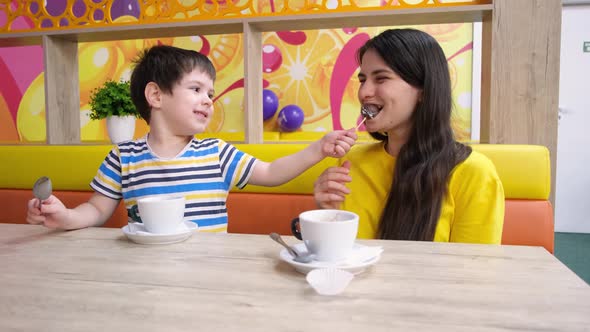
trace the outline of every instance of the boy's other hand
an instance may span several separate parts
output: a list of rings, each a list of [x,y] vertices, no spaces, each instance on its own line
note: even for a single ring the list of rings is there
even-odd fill
[[[324,157],[328,157],[340,158],[344,157],[355,143],[358,138],[355,128],[352,128],[348,130],[344,130],[334,131],[325,135],[320,141],[322,154]]]
[[[64,226],[60,220],[65,220],[69,211],[60,200],[52,194],[48,199],[44,200],[40,208],[38,207],[39,201],[36,197],[30,200],[27,205],[27,217],[26,221],[31,224],[41,224],[49,228],[64,228]]]

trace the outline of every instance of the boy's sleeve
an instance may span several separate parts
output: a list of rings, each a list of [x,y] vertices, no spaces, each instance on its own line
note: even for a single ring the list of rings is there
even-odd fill
[[[505,200],[503,186],[491,161],[482,155],[465,167],[456,175],[454,183],[450,185],[454,200],[455,206],[454,219],[452,223],[450,241],[455,242],[501,244],[504,216]]]
[[[121,177],[121,166],[118,147],[114,147],[105,158],[98,170],[96,175],[90,185],[95,191],[113,199],[122,199]]]
[[[219,140],[219,154],[222,176],[228,189],[236,186],[241,189],[244,188],[253,172],[257,159],[250,155],[239,150],[232,145],[222,140]]]

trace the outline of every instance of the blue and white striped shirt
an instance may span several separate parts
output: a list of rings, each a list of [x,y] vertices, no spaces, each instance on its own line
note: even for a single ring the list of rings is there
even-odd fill
[[[242,188],[246,185],[252,173],[256,159],[220,139],[210,139],[198,140],[194,138],[176,157],[164,160],[153,153],[147,143],[147,136],[137,140],[121,143],[114,147],[106,157],[91,184],[94,190],[113,199],[124,199],[130,221],[140,221],[137,215],[137,199],[143,197],[176,194],[184,195],[186,200],[185,221],[197,222],[200,230],[213,231],[227,231],[227,215],[226,200],[230,189],[234,186]]]

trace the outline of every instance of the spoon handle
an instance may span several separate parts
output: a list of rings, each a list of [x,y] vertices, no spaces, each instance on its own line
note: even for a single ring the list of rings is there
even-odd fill
[[[356,126],[355,130],[358,130],[361,125],[366,121],[367,117],[363,117],[362,121]]]
[[[280,244],[287,249],[287,250],[294,258],[299,256],[297,252],[283,241],[283,240],[279,234],[274,232],[270,234],[270,237],[275,241]]]

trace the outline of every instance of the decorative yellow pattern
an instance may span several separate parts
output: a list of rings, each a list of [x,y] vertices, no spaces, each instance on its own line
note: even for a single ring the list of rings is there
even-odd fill
[[[343,27],[325,30],[264,32],[262,36],[264,89],[275,93],[278,106],[264,122],[264,141],[304,141],[317,139],[330,130],[355,127],[359,120],[357,64],[350,56],[360,44],[388,27]],[[246,18],[262,16],[319,13],[335,11],[433,7],[440,6],[486,4],[492,1],[410,0],[400,1],[386,0],[123,0],[0,0],[0,36],[16,31],[35,32],[48,32],[76,27],[131,25],[139,26],[145,22],[160,23],[242,16]],[[243,43],[241,34],[221,34],[147,39],[106,41],[95,43],[79,43],[80,116],[81,138],[84,142],[104,141],[108,139],[105,121],[91,121],[88,116],[89,110],[88,99],[90,91],[107,79],[129,79],[133,60],[141,50],[156,44],[172,45],[201,52],[210,58],[217,70],[215,112],[210,124],[203,136],[223,137],[230,141],[244,140],[244,112]],[[41,142],[46,139],[45,105],[42,57],[42,50],[37,46],[21,48],[0,48],[0,124],[0,141]],[[470,136],[471,106],[472,26],[468,22],[436,25],[407,26],[426,31],[438,40],[447,55],[452,80],[455,109],[453,123],[456,137],[467,140]],[[296,106],[303,115],[302,123],[295,131],[283,132],[279,125],[279,111],[288,106]],[[135,138],[141,137],[150,130],[142,119],[136,122]],[[369,136],[361,126],[358,133],[365,139]]]
[[[262,34],[263,52],[263,75],[265,87],[277,96],[276,110],[264,122],[264,141],[310,141],[318,139],[329,130],[356,127],[359,120],[358,83],[358,63],[349,57],[363,41],[391,27],[348,27],[339,29],[298,31],[294,33],[266,32]],[[107,79],[128,80],[132,69],[132,61],[140,50],[158,43],[195,50],[209,56],[218,71],[215,86],[214,112],[209,127],[199,138],[215,136],[228,141],[243,141],[245,127],[243,103],[244,97],[243,66],[243,43],[241,34],[209,35],[136,40],[123,40],[93,43],[80,43],[78,47],[81,140],[85,142],[107,141],[106,121],[91,120],[88,115],[90,110],[88,103],[90,92]],[[0,120],[0,141],[43,142],[46,138],[44,74],[42,64],[42,49],[37,48],[0,49]],[[467,141],[471,136],[472,87],[472,23],[408,26],[397,27],[416,28],[427,32],[439,41],[447,57],[452,80],[454,107],[453,127],[457,138]],[[302,110],[304,118],[300,128],[292,132],[281,132],[278,121],[280,110],[289,105],[295,105]],[[135,130],[135,139],[143,136],[150,130],[144,120],[137,120]],[[362,126],[358,132],[364,141],[369,138]]]
[[[0,0],[0,35],[4,33],[28,31],[63,30],[84,27],[96,27],[117,25],[165,23],[202,20],[212,20],[230,18],[243,18],[278,15],[315,14],[353,12],[368,10],[389,9],[428,8],[465,5],[488,4],[493,0],[324,0]],[[117,19],[124,16],[137,18],[131,21]],[[24,20],[26,27],[21,24]]]

